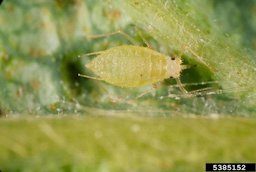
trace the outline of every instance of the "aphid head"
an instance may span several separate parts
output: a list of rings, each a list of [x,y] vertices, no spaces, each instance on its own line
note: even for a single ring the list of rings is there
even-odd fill
[[[179,78],[180,76],[180,74],[182,70],[182,64],[181,66],[182,60],[180,58],[174,57],[170,57],[167,62],[167,70],[168,74],[167,72],[168,77]]]

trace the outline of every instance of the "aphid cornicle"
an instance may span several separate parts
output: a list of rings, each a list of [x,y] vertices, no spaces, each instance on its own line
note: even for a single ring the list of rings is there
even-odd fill
[[[181,59],[179,58],[170,57],[155,51],[149,48],[145,47],[129,45],[124,45],[115,47],[109,49],[95,54],[99,54],[92,61],[85,65],[89,69],[99,77],[99,79],[103,80],[113,85],[121,87],[138,87],[153,84],[168,78],[172,77],[178,79],[183,68]]]

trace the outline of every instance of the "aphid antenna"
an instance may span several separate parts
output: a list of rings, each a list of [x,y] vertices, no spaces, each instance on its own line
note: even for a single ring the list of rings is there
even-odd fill
[[[209,84],[218,84],[227,82],[227,83],[229,82],[224,80],[222,81],[205,81],[201,82],[187,83],[183,83],[182,86],[201,86]],[[226,88],[225,90],[229,89],[232,90],[236,89],[236,87],[229,87],[231,88]],[[179,87],[178,84],[174,84],[176,85],[172,85],[169,87]],[[247,89],[245,88],[249,88],[251,87],[239,87],[240,91],[241,89],[242,88]]]
[[[222,83],[229,82],[224,80],[222,81],[208,81],[196,82],[188,83],[184,83],[180,84],[184,87],[185,86],[203,86],[209,84],[217,84],[215,85]],[[174,84],[172,85],[168,86],[171,88],[181,87],[180,86],[179,84]]]
[[[213,69],[209,67],[211,66],[210,65],[206,63],[203,59],[203,57],[202,57],[195,52],[190,48],[188,48],[190,47],[186,45],[182,45],[182,52],[188,52],[186,51],[190,52],[194,57],[195,55],[195,57],[198,61],[206,66],[210,69]],[[182,54],[180,54],[179,56],[180,58]]]
[[[107,33],[95,35],[91,35],[85,36],[89,39],[94,39],[108,37],[115,35],[119,35],[118,34],[123,36],[133,44],[136,45],[137,43],[135,39],[134,39],[129,35],[121,30],[117,30],[117,31]]]
[[[99,78],[86,75],[78,73],[78,76],[81,77],[92,79],[97,80],[104,80],[100,78]]]
[[[168,94],[168,96],[163,96],[160,98],[190,98],[199,96],[216,95],[232,93],[241,92],[245,92],[249,90],[247,89],[252,87],[233,88],[231,87],[232,88],[220,89],[216,89],[212,87],[206,87],[208,88],[203,88],[191,91],[186,94]],[[252,94],[252,96],[256,96],[256,94]]]
[[[213,70],[210,66],[210,65],[206,63],[203,59],[204,58],[200,56],[195,52],[191,49],[189,49],[189,52],[196,57],[199,61],[210,69]]]

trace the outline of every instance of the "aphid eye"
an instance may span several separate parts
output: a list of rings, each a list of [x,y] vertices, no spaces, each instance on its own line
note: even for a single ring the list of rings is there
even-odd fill
[[[175,57],[171,57],[171,60],[175,60]]]

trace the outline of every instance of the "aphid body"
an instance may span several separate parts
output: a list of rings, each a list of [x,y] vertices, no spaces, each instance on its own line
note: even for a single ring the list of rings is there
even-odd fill
[[[172,58],[146,47],[135,46],[131,45],[124,45],[111,48],[107,50],[99,52],[101,53],[85,66],[92,71],[101,79],[113,85],[121,87],[138,87],[156,83],[163,80],[171,77],[175,78],[179,78],[180,74],[182,70],[182,62],[180,58]]]

